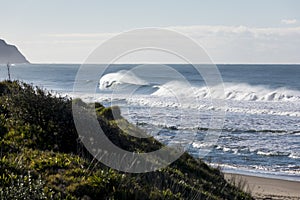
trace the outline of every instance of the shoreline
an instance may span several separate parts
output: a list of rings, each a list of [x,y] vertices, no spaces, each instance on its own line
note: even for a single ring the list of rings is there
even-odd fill
[[[298,175],[293,175],[281,173],[278,173],[264,172],[257,170],[248,171],[245,169],[246,170],[242,170],[238,169],[234,170],[221,169],[221,171],[225,174],[235,174],[239,175],[252,176],[264,178],[271,179],[281,180],[290,181],[300,182],[300,176]]]
[[[218,168],[225,174],[235,174],[239,175],[252,176],[264,178],[276,179],[290,181],[300,182],[300,174],[295,174],[280,172],[272,172],[263,170],[255,169],[251,169],[241,166],[230,166],[230,164],[226,164],[212,163],[206,161],[208,160],[205,160],[206,164],[214,168]]]
[[[237,174],[233,173],[224,173],[225,179],[230,182],[235,184],[237,186],[239,185],[244,191],[252,194],[255,199],[269,199],[280,200],[284,199],[289,200],[300,199],[300,182],[298,181],[283,180],[281,179],[261,177],[257,176]]]

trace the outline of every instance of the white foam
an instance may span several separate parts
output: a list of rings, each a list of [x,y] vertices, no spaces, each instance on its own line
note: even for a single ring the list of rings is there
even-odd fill
[[[153,96],[168,97],[176,96],[179,97],[183,95],[184,96],[193,97],[193,88],[189,84],[185,82],[175,81],[171,81],[169,82],[157,87],[159,89],[152,94]]]
[[[268,152],[262,151],[258,151],[257,153],[258,155],[269,156],[287,156],[291,154],[287,152],[270,151],[266,151]]]
[[[197,142],[193,142],[192,145],[193,148],[199,148],[197,149],[206,148],[210,148],[215,147],[215,143],[209,143],[205,142],[207,143],[198,141]]]
[[[300,91],[292,90],[285,88],[281,88],[271,89],[264,86],[254,86],[242,83],[226,83],[224,85],[219,85],[211,87],[204,86],[200,87],[190,87],[189,88],[187,84],[183,84],[179,82],[170,82],[161,86],[158,91],[157,91],[152,95],[161,96],[170,96],[174,95],[174,90],[178,94],[189,96],[193,96],[199,98],[214,98],[231,100],[242,101],[274,101],[278,102],[283,101],[300,101]],[[219,91],[222,91],[222,87],[225,89],[223,94]]]
[[[187,81],[178,81],[176,80],[170,81],[161,85],[150,86],[148,82],[135,75],[133,72],[125,70],[121,70],[113,73],[109,73],[101,77],[99,81],[99,86],[100,90],[110,90],[120,85],[126,84],[137,85],[147,85],[158,89],[150,95],[162,97],[179,97],[205,99],[221,99],[241,101],[252,101],[279,102],[283,102],[300,101],[300,91],[296,90],[292,90],[284,87],[278,88],[273,89],[266,86],[260,85],[255,86],[244,83],[226,83],[210,87],[206,86],[193,86]]]
[[[221,170],[225,172],[232,173],[250,175],[260,176],[263,177],[278,178],[286,180],[299,181],[300,172],[299,169],[293,169],[295,170],[290,169],[286,169],[286,170],[280,168],[282,167],[278,166],[268,166],[252,165],[245,166],[233,164],[215,163],[207,163],[211,166],[217,168],[221,168]],[[288,167],[293,168],[293,165]]]
[[[293,152],[288,156],[291,158],[296,159],[300,159],[300,152]]]

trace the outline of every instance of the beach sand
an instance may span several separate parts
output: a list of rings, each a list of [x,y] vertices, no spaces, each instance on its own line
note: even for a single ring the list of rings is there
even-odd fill
[[[243,187],[245,191],[251,193],[255,199],[263,199],[267,200],[271,199],[278,200],[293,200],[295,199],[300,200],[300,182],[294,181],[283,180],[270,178],[257,177],[253,176],[234,174],[226,173],[224,178],[230,182],[235,182],[237,186],[237,184],[239,184]]]

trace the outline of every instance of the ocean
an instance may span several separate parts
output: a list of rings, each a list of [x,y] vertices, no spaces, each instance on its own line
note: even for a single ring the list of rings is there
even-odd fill
[[[300,181],[300,65],[217,65],[222,78],[225,91],[224,97],[225,109],[224,123],[217,141],[211,142],[202,139],[210,132],[211,117],[217,108],[211,103],[216,100],[210,98],[212,90],[206,86],[204,78],[190,65],[176,64],[163,68],[159,65],[146,65],[142,67],[132,64],[120,64],[110,66],[103,74],[95,75],[91,79],[88,75],[82,80],[76,80],[76,75],[81,65],[75,64],[27,64],[11,66],[11,77],[46,89],[50,91],[75,98],[79,97],[88,102],[98,101],[106,106],[115,105],[120,106],[123,116],[129,121],[148,131],[149,134],[165,144],[184,143],[185,149],[195,157],[199,157],[202,151],[206,149],[210,151],[203,159],[212,166],[219,167],[226,172],[237,173]],[[0,80],[7,79],[6,66],[2,65],[0,69]],[[81,83],[83,90],[74,92],[73,88],[75,80]],[[83,88],[91,86],[95,88],[94,92],[86,92]],[[93,68],[104,68],[104,65],[94,65]]]

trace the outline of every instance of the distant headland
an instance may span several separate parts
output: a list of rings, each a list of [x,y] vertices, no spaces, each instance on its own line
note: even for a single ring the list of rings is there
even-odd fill
[[[0,39],[0,64],[12,63],[15,64],[25,63],[29,63],[29,62],[25,57],[18,49],[16,46],[7,44],[4,40]]]

